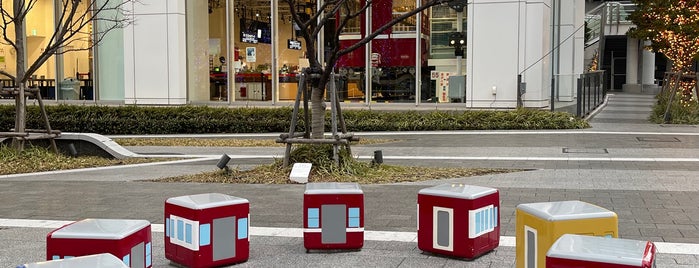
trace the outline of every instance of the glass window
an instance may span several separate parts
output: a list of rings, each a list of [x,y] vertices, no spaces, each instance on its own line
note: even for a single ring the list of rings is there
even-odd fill
[[[392,18],[394,19],[401,16],[406,13],[415,9],[416,0],[393,0],[393,9]],[[408,32],[412,31],[412,32],[416,31],[416,16],[412,16],[398,23],[393,26],[393,32]]]
[[[356,17],[349,20],[345,27],[343,28],[342,33],[351,34],[361,34],[361,15]],[[352,0],[346,2],[347,8],[343,7],[340,13],[341,19],[352,13],[355,13],[363,7],[359,0]]]
[[[152,262],[152,247],[151,242],[150,242],[146,244],[146,249],[145,247],[146,255],[145,257],[146,265],[144,266],[149,267],[150,267]]]
[[[186,224],[185,227],[185,242],[188,243],[192,243],[192,225],[190,224]]]
[[[308,208],[308,228],[319,228],[319,208]]]
[[[497,207],[490,205],[485,207],[474,210],[469,211],[469,238],[474,238],[489,232],[493,231],[497,224]]]
[[[130,254],[126,254],[128,255],[125,255],[122,259],[125,265],[130,266]]]
[[[166,218],[165,221],[165,236],[167,237],[171,236],[169,235],[170,227],[170,222],[169,218]]]
[[[200,246],[205,246],[210,244],[210,239],[211,225],[209,224],[204,224],[200,225]]]
[[[353,228],[357,228],[360,227],[360,209],[357,207],[353,207],[348,209],[348,217],[349,222],[348,226]]]
[[[169,237],[173,238],[174,236],[174,219],[170,219],[170,235]]]
[[[248,219],[246,218],[241,218],[239,219],[238,220],[238,225],[237,227],[238,233],[237,235],[238,239],[244,239],[248,237]]]
[[[182,220],[177,220],[177,240],[184,240],[184,224]]]

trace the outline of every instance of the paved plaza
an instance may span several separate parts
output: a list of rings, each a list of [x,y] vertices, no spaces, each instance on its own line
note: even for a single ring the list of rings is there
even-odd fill
[[[229,166],[243,168],[266,163],[283,156],[283,148],[126,147],[133,152],[150,157],[180,156],[188,159],[164,163],[41,173],[0,176],[0,267],[14,267],[19,264],[45,259],[45,236],[50,230],[67,222],[88,218],[120,218],[149,220],[153,225],[153,267],[172,267],[164,257],[162,225],[164,200],[170,197],[202,193],[217,192],[250,199],[251,227],[251,259],[237,266],[246,267],[514,267],[515,255],[514,239],[515,211],[516,204],[548,201],[581,200],[607,208],[619,214],[619,237],[658,242],[658,267],[699,267],[699,128],[695,126],[656,125],[646,122],[654,100],[652,95],[616,94],[609,96],[608,104],[591,120],[592,128],[579,130],[513,131],[480,131],[356,133],[359,137],[392,139],[396,142],[352,147],[360,160],[369,161],[375,150],[383,150],[385,164],[456,167],[510,168],[524,170],[511,173],[396,184],[364,185],[366,242],[362,250],[349,252],[306,253],[301,236],[303,185],[275,185],[156,183],[144,180],[214,170],[219,156],[224,153],[233,157]],[[501,247],[475,260],[445,258],[421,252],[415,242],[417,192],[423,188],[442,183],[461,183],[499,188],[501,203]],[[276,138],[277,134],[228,136]]]

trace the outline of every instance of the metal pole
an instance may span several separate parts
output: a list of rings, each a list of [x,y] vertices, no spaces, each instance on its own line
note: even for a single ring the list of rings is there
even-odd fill
[[[233,18],[234,14],[234,0],[226,0],[226,29],[227,59],[227,64],[228,68],[226,74],[227,87],[226,88],[228,97],[227,101],[230,105],[235,99],[235,94],[233,94],[235,86],[235,68],[231,65],[238,59],[233,59],[235,46],[235,42],[232,37],[235,26],[234,28],[235,23]]]
[[[421,42],[422,12],[416,14],[416,26],[415,57],[416,61],[415,62],[415,106],[419,105],[421,98],[421,77],[422,51]],[[416,0],[416,8],[419,8],[421,5],[421,0]]]
[[[279,70],[278,66],[279,48],[279,36],[278,13],[278,1],[272,0],[270,5],[271,11],[271,18],[270,16],[271,24],[272,37],[271,44],[271,71],[272,75],[271,80],[272,84],[271,92],[272,96],[270,96],[273,106],[278,99],[279,93]]]
[[[462,73],[462,61],[463,55],[458,55],[460,56],[456,56],[456,75],[461,77]],[[463,12],[457,12],[457,32],[462,33],[463,31],[463,22],[462,24],[463,18]],[[460,53],[458,54],[462,54],[464,53]]]
[[[371,62],[372,46],[372,41],[369,41],[365,46],[365,76],[364,87],[365,99],[366,105],[371,106],[372,84],[372,66]],[[369,14],[365,17],[365,36],[371,35],[372,30],[372,17],[370,14],[372,14],[372,7],[370,4],[367,9],[365,14]]]
[[[335,73],[331,71],[330,87],[331,109],[331,121],[332,135],[333,139],[337,139],[337,104],[336,100],[337,96],[336,96]],[[333,143],[333,159],[335,163],[339,165],[338,143]]]

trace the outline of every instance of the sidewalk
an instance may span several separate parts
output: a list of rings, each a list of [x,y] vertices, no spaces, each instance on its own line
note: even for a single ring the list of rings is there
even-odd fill
[[[265,233],[257,229],[251,230],[251,258],[241,267],[348,267],[365,266],[388,267],[514,267],[514,246],[504,243],[493,252],[471,261],[439,257],[422,253],[413,241],[407,242],[398,238],[415,232],[417,191],[430,185],[450,182],[495,187],[501,191],[501,234],[506,242],[513,241],[515,220],[514,209],[517,204],[544,201],[581,200],[613,210],[618,214],[620,235],[624,238],[655,241],[662,245],[657,267],[699,267],[699,136],[696,126],[661,126],[645,123],[654,99],[645,95],[616,94],[610,97],[608,105],[590,121],[594,128],[583,130],[542,131],[465,131],[441,132],[356,133],[360,136],[397,139],[392,143],[352,147],[361,160],[369,161],[373,150],[382,150],[386,164],[523,168],[532,170],[522,172],[411,183],[361,186],[365,194],[365,230],[383,232],[389,239],[368,238],[363,249],[359,252],[306,254],[301,238],[293,236],[294,229],[302,226],[302,185],[266,185],[153,183],[140,180],[213,170],[218,157],[224,152],[232,156],[231,166],[247,167],[265,163],[283,154],[283,148],[220,148],[128,147],[132,151],[143,154],[210,155],[208,159],[197,159],[167,164],[0,177],[0,241],[7,241],[0,249],[0,267],[13,267],[18,264],[43,260],[45,252],[45,235],[52,229],[26,225],[16,227],[3,219],[76,220],[87,218],[124,218],[149,220],[155,225],[163,223],[163,202],[168,197],[210,192],[219,192],[250,199],[252,226],[281,228],[293,234]],[[170,267],[164,258],[161,233],[153,232],[154,267]],[[256,154],[256,159],[235,158]]]

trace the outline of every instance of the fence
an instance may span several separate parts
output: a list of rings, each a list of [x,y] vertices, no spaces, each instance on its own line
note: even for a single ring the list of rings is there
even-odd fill
[[[603,103],[607,92],[604,81],[605,81],[605,71],[595,71],[581,74],[577,82],[577,102],[576,115],[579,117],[586,117],[591,112]]]

